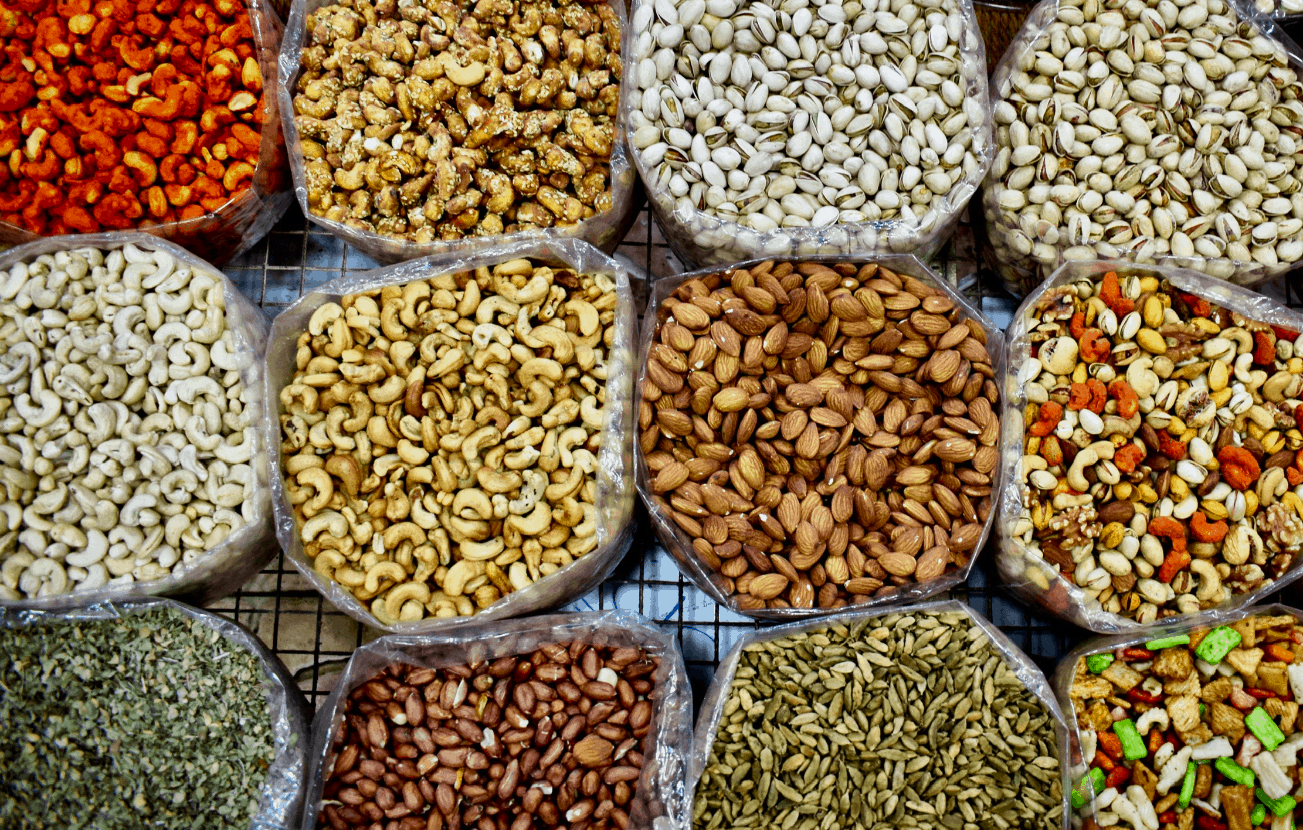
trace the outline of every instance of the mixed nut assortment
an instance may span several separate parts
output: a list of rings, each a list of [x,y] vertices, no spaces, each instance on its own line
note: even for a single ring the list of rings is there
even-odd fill
[[[1029,292],[1063,260],[1128,259],[1150,262],[1164,259],[1226,279],[1251,284],[1280,274],[1303,257],[1303,195],[1297,166],[1303,159],[1303,84],[1284,47],[1244,20],[1225,0],[1125,0],[1054,0],[1048,8],[1056,14],[1043,28],[1013,46],[1017,58],[993,90],[998,151],[984,193],[985,213],[997,263],[1015,294]]]
[[[122,0],[75,0],[55,3],[21,0],[0,12],[0,155],[9,161],[0,167],[0,221],[40,235],[118,230],[195,219],[219,210],[250,188],[258,165],[264,119],[263,74],[245,0],[161,0],[143,5]]]
[[[576,224],[614,208],[611,159],[624,140],[619,131],[621,17],[606,0],[522,0],[435,2],[350,0],[317,8],[308,15],[301,73],[294,87],[294,122],[301,137],[307,210],[318,217],[384,236],[417,243]]]
[[[608,396],[628,382],[618,378],[608,387],[608,360],[615,342],[617,293],[613,277],[515,258],[499,264],[349,295],[316,308],[297,343],[296,372],[280,393],[285,487],[305,552],[317,572],[348,590],[385,625],[434,617],[468,616],[555,572],[599,546],[602,518],[597,514],[598,458],[603,443]]]
[[[991,152],[991,127],[976,25],[959,0],[767,0],[745,4],[734,0],[640,0],[633,13],[631,138],[650,196],[673,236],[676,231],[710,263],[763,255],[815,252],[816,238],[768,231],[855,224],[841,245],[847,250],[914,250],[941,230],[962,207],[983,175]]]
[[[435,668],[406,664],[392,665],[351,691],[342,707],[342,726],[334,732],[317,827],[337,830],[370,827],[385,821],[399,830],[469,827],[515,828],[562,827],[602,829],[628,827],[643,770],[658,697],[657,675],[660,659],[637,647],[609,648],[574,642],[545,645],[530,654]]]
[[[1126,824],[1138,830],[1162,826],[1206,830],[1291,830],[1302,795],[1298,750],[1303,747],[1303,732],[1298,729],[1299,701],[1303,691],[1303,628],[1294,616],[1257,614],[1214,628],[1202,628],[1120,646],[1078,659],[1070,686],[1081,764],[1075,771],[1071,803],[1084,816],[1084,830]]]
[[[835,608],[897,593],[904,586],[928,582],[969,564],[991,510],[992,475],[997,465],[998,397],[985,322],[969,317],[942,289],[877,264],[770,261],[684,281],[658,308],[641,388],[638,440],[649,475],[649,505],[687,535],[692,550],[677,553],[703,561],[718,577],[717,585],[740,609]]]
[[[1303,340],[1298,331],[1261,323],[1184,291],[1148,272],[1123,270],[1087,275],[1044,292],[1019,322],[1012,349],[1030,346],[1030,357],[1016,371],[1025,424],[1017,475],[1022,501],[1011,534],[1031,560],[1024,573],[1062,607],[1069,602],[1058,582],[1053,589],[1034,562],[1042,559],[1085,595],[1087,607],[1141,622],[1208,609],[1271,583],[1290,569],[1303,547],[1303,404]]]
[[[177,608],[161,607],[104,619],[42,620],[0,627],[0,715],[7,728],[0,730],[0,824],[9,828],[87,827],[126,830],[148,827],[163,830],[246,830],[274,810],[265,788],[277,751],[268,697],[268,674],[258,656],[225,638],[220,632]],[[273,796],[287,800],[294,794],[280,791]]]
[[[0,275],[0,480],[0,600],[48,598],[68,592],[89,591],[183,575],[243,526],[268,519],[264,503],[254,498],[258,482],[254,427],[258,405],[241,378],[254,362],[247,345],[238,342],[229,322],[223,277],[179,260],[165,249],[145,250],[128,243],[119,249],[76,248],[16,263]]]
[[[1055,715],[1017,675],[1003,652],[965,610],[919,609],[809,629],[744,646],[718,717],[707,711],[715,727],[691,814],[694,830],[751,827],[779,827],[809,830],[823,826],[947,828],[1060,828],[1063,815]]]

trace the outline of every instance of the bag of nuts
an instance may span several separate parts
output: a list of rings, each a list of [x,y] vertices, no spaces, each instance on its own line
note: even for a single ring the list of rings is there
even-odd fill
[[[499,619],[535,611],[577,598],[600,583],[630,547],[634,485],[631,479],[634,306],[627,274],[618,263],[580,240],[547,240],[486,247],[471,257],[433,257],[336,280],[306,295],[275,318],[268,352],[267,393],[280,404],[268,410],[269,428],[282,435],[283,476],[273,478],[278,537],[287,557],[338,607],[370,626],[412,634],[467,622],[469,617]]]
[[[268,462],[276,439],[264,430],[262,356],[269,329],[267,319],[219,270],[175,245],[140,232],[43,238],[0,254],[0,403],[5,413],[0,469],[6,492],[0,511],[0,605],[47,609],[165,594],[203,605],[235,591],[274,555]]]
[[[693,829],[708,830],[738,826],[744,816],[752,826],[799,826],[809,808],[844,816],[859,826],[912,826],[927,830],[943,830],[956,818],[977,825],[997,815],[1010,827],[1056,830],[1066,826],[1059,767],[1067,745],[1067,724],[1045,676],[1005,634],[966,604],[945,600],[891,609],[862,610],[745,633],[719,665],[699,710],[689,763],[688,782]],[[816,755],[805,749],[809,739],[819,742]],[[991,772],[1018,769],[1019,776]]]
[[[1303,611],[1274,603],[1199,621],[1177,620],[1143,633],[1094,638],[1075,649],[1061,661],[1051,683],[1069,718],[1069,764],[1063,768],[1065,790],[1071,795],[1072,827],[1093,830],[1111,825],[1225,827],[1231,830],[1288,830],[1303,813],[1298,777],[1303,735],[1298,718],[1303,685]]]
[[[792,0],[745,3],[734,0],[638,0],[633,9],[633,41],[623,87],[634,160],[661,228],[680,257],[701,267],[766,256],[915,254],[928,259],[945,243],[994,158],[993,126],[989,108],[985,53],[971,0],[867,0],[814,6]]]
[[[0,117],[0,151],[11,158],[11,168],[0,179],[0,244],[21,244],[44,236],[134,230],[162,237],[218,265],[247,250],[272,228],[292,201],[277,95],[277,57],[283,25],[268,0],[169,0],[137,9],[110,5],[60,8],[43,2],[0,21],[0,51],[19,56],[1,72],[9,83]]]
[[[1005,473],[998,526],[1000,572],[1015,593],[1093,631],[1117,633],[1179,615],[1201,616],[1246,607],[1299,577],[1303,542],[1303,402],[1303,316],[1249,290],[1185,269],[1106,262],[1069,262],[1021,305],[1011,329],[1001,452]]]
[[[22,611],[0,608],[0,637],[6,644],[0,666],[9,706],[25,707],[23,732],[37,732],[52,745],[37,762],[26,762],[32,743],[8,743],[0,759],[9,795],[0,815],[30,826],[10,810],[19,795],[47,783],[37,826],[75,825],[93,814],[97,826],[207,827],[270,830],[293,827],[303,809],[312,720],[305,698],[282,661],[247,628],[229,619],[170,599],[106,602],[66,611]]]
[[[848,605],[880,605],[920,599],[963,583],[989,531],[993,492],[998,492],[998,379],[1004,370],[1003,336],[979,310],[912,256],[863,262],[854,258],[746,262],[720,273],[709,269],[656,283],[643,326],[638,409],[638,485],[660,540],[699,587],[731,610],[760,618],[789,619],[830,612]]]
[[[574,826],[644,830],[686,830],[686,750],[691,740],[692,694],[676,638],[637,613],[618,611],[555,615],[476,624],[445,635],[385,636],[356,650],[314,721],[307,803],[301,830],[362,828],[388,815],[402,830],[472,826],[487,819],[497,827]]]
[[[1255,285],[1286,273],[1303,258],[1303,198],[1297,166],[1303,159],[1303,79],[1303,51],[1245,0],[1104,3],[1097,0],[1045,0],[1033,11],[997,68],[992,81],[997,152],[981,197],[994,263],[1010,293],[1023,297],[1064,262],[1110,258],[1191,268],[1238,284]]]
[[[574,238],[611,251],[632,223],[636,175],[629,161],[619,87],[627,29],[624,3],[607,0],[514,0],[498,4],[461,0],[451,5],[399,4],[392,0],[300,0],[292,4],[280,58],[285,133],[298,201],[306,217],[383,264],[432,255],[466,255],[484,245]]]

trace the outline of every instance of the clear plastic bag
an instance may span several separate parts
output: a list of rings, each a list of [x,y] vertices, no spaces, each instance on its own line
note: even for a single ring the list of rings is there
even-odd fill
[[[612,252],[634,219],[636,176],[630,161],[626,133],[627,118],[623,105],[618,113],[609,163],[610,175],[608,184],[612,199],[610,208],[573,225],[517,232],[493,236],[469,236],[462,239],[417,243],[389,237],[374,231],[360,229],[316,215],[309,209],[303,150],[293,102],[302,68],[301,57],[307,39],[306,22],[309,14],[339,0],[292,0],[279,57],[279,103],[283,118],[283,128],[295,193],[301,210],[308,219],[380,263],[391,264],[430,256],[451,257],[470,257],[487,245],[513,245],[568,240],[584,241],[607,252]],[[612,2],[610,6],[622,24],[621,57],[627,56],[631,39],[625,7],[622,2]]]
[[[607,395],[602,445],[598,455],[597,548],[554,573],[508,595],[470,617],[434,618],[386,626],[347,590],[315,570],[304,550],[295,514],[288,501],[282,475],[284,469],[279,449],[274,449],[277,473],[271,477],[277,537],[288,560],[334,605],[366,625],[397,633],[425,633],[485,620],[502,619],[542,610],[577,598],[604,581],[631,546],[634,484],[630,476],[633,448],[634,305],[627,273],[616,261],[579,240],[541,240],[482,246],[470,255],[444,254],[334,280],[300,298],[275,318],[266,355],[267,407],[264,428],[276,437],[273,447],[280,447],[280,393],[295,373],[296,343],[317,307],[346,295],[526,257],[571,268],[580,273],[606,273],[613,277],[618,295],[614,338],[608,361]]]
[[[814,256],[858,253],[864,256],[913,254],[927,261],[938,252],[953,232],[963,211],[985,177],[995,156],[994,123],[989,105],[986,54],[971,0],[956,0],[965,25],[959,42],[963,99],[976,165],[958,180],[938,206],[912,222],[898,218],[818,227],[779,228],[761,232],[705,211],[672,194],[655,169],[644,161],[643,151],[631,147],[632,156],[647,193],[647,199],[666,238],[680,259],[697,267],[721,265],[742,260],[780,256]],[[626,113],[623,120],[633,129],[631,114],[642,102],[637,80],[639,62],[650,62],[655,45],[649,32],[635,32],[623,78],[621,107]],[[632,17],[654,0],[641,0],[633,5]],[[881,91],[878,98],[883,99],[889,94]],[[693,126],[690,118],[683,128]]]
[[[637,452],[637,485],[652,526],[662,544],[689,578],[716,602],[734,612],[761,619],[784,621],[840,613],[847,609],[823,608],[742,609],[737,602],[739,594],[727,592],[721,576],[693,551],[691,537],[670,518],[664,499],[653,494],[645,455],[640,448]],[[940,278],[915,256],[889,256],[871,257],[845,255],[832,257],[776,257],[775,261],[814,262],[824,264],[873,262],[898,274],[910,276],[944,291],[969,320],[976,322],[986,333],[988,350],[997,380],[1005,374],[1004,334],[975,306],[952,286]],[[865,602],[852,606],[856,609],[880,608],[923,599],[965,583],[976,559],[991,533],[997,509],[996,499],[1004,488],[1001,464],[992,471],[992,509],[966,564],[935,579],[902,587],[895,594],[866,598]],[[638,376],[636,382],[639,408],[642,402],[641,391],[647,379],[647,362],[658,325],[666,315],[663,304],[684,282],[725,271],[748,268],[769,259],[758,259],[731,265],[726,268],[712,267],[653,282],[640,336]]]
[[[1303,620],[1303,611],[1281,604],[1231,609],[1199,619],[1178,619],[1144,631],[1092,638],[1074,649],[1060,661],[1049,683],[1066,717],[1067,729],[1067,745],[1062,768],[1064,792],[1070,795],[1075,787],[1087,803],[1080,809],[1071,811],[1071,827],[1083,827],[1083,819],[1097,812],[1096,795],[1092,787],[1078,786],[1088,771],[1094,752],[1083,758],[1083,746],[1095,746],[1095,737],[1083,739],[1082,728],[1072,704],[1071,691],[1078,661],[1094,654],[1111,653],[1123,648],[1140,645],[1152,640],[1190,634],[1193,630],[1231,624],[1251,616],[1291,616]],[[1179,781],[1171,792],[1180,791]]]
[[[689,759],[687,804],[689,812],[693,809],[696,789],[708,764],[721,719],[743,651],[752,645],[806,632],[821,630],[831,626],[848,626],[857,622],[890,614],[908,614],[925,612],[936,614],[955,612],[966,614],[989,638],[991,645],[1022,683],[1046,708],[1054,721],[1060,760],[1066,758],[1069,732],[1063,711],[1043,673],[1003,632],[968,605],[955,600],[944,600],[887,608],[856,609],[830,618],[809,620],[756,630],[743,635],[720,663],[699,708]],[[1068,801],[1066,794],[1061,802],[1065,818],[1062,827],[1067,828],[1066,816]]]
[[[654,700],[642,773],[629,806],[630,827],[640,830],[687,830],[690,795],[686,780],[688,760],[684,754],[692,735],[692,693],[676,637],[637,613],[621,611],[575,613],[478,623],[444,634],[384,636],[356,650],[313,722],[306,805],[300,830],[316,829],[327,769],[334,767],[333,738],[342,723],[347,694],[395,662],[433,668],[493,660],[500,657],[526,655],[546,645],[579,642],[611,648],[636,647],[661,660],[654,678]]]
[[[145,222],[129,231],[113,233],[144,233],[167,240],[218,266],[246,251],[265,236],[283,215],[293,199],[277,94],[277,57],[284,26],[268,0],[240,0],[247,7],[263,83],[263,123],[260,130],[259,157],[249,187],[236,195],[222,207],[195,219],[155,224]],[[0,245],[19,245],[42,238],[28,230],[0,222]],[[106,232],[92,236],[110,235]]]
[[[1077,199],[1057,203],[1063,207],[1034,220],[1022,214],[1024,208],[1001,208],[1001,200],[1007,193],[1013,204],[1027,201],[1025,192],[1007,188],[1008,174],[1015,169],[1008,145],[1008,126],[1002,119],[1016,117],[1009,101],[1013,78],[1023,62],[1031,60],[1034,52],[1047,48],[1049,30],[1057,18],[1061,0],[1043,0],[1031,12],[991,76],[991,98],[997,122],[994,159],[980,199],[987,233],[980,234],[986,261],[995,268],[1008,292],[1019,298],[1033,290],[1065,262],[1101,259],[1125,260],[1193,269],[1229,282],[1252,286],[1298,270],[1303,258],[1271,264],[1254,260],[1234,260],[1224,255],[1208,256],[1193,248],[1191,256],[1156,252],[1154,241],[1161,233],[1141,235],[1134,223],[1115,244],[1103,241],[1107,226],[1098,218],[1090,219],[1088,241],[1083,242],[1065,214],[1076,209]],[[1281,30],[1279,22],[1265,17],[1253,9],[1251,0],[1223,0],[1240,20],[1281,45],[1292,70],[1303,77],[1303,51]],[[1185,233],[1186,224],[1176,220],[1170,237]],[[1061,179],[1048,180],[1038,177],[1028,187],[1053,184]],[[1303,232],[1291,237],[1303,250]],[[1201,234],[1190,227],[1189,239],[1196,239]],[[1050,130],[1064,119],[1047,120]],[[1150,209],[1137,216],[1150,222]],[[1057,175],[1075,175],[1069,166]],[[1249,237],[1247,220],[1243,220],[1244,238]],[[1117,221],[1122,221],[1124,210],[1116,210]],[[1172,196],[1171,202],[1191,202]],[[1167,130],[1154,128],[1154,136]],[[1036,119],[1034,104],[1029,110]],[[1096,218],[1097,208],[1088,215]],[[1120,134],[1116,129],[1106,135]],[[1161,159],[1149,158],[1147,164]]]
[[[1024,300],[1014,317],[1008,336],[1008,373],[1004,380],[1002,415],[1001,465],[1004,469],[997,512],[998,570],[1011,591],[1022,599],[1085,628],[1100,633],[1130,632],[1142,624],[1102,609],[1097,601],[1090,601],[1082,590],[1038,554],[1032,554],[1012,532],[1022,510],[1024,485],[1017,472],[1024,453],[1026,391],[1018,376],[1018,367],[1023,367],[1031,356],[1029,333],[1029,315],[1050,291],[1081,279],[1097,278],[1111,269],[1147,274],[1171,281],[1171,285],[1245,316],[1249,320],[1281,326],[1296,331],[1303,331],[1303,316],[1256,292],[1203,274],[1179,268],[1103,261],[1065,263],[1052,277]],[[1250,606],[1303,575],[1303,556],[1298,556],[1283,576],[1252,591],[1235,596],[1222,605],[1194,616],[1180,616],[1181,622],[1209,618]],[[1167,624],[1172,620],[1158,620],[1157,625]]]
[[[239,370],[244,387],[242,401],[251,416],[249,429],[254,445],[249,463],[255,471],[251,498],[246,502],[248,521],[183,572],[158,580],[29,600],[16,601],[0,600],[0,606],[50,610],[104,602],[164,595],[202,606],[234,592],[275,555],[269,481],[271,469],[268,460],[279,445],[278,432],[266,433],[263,396],[262,359],[269,331],[267,316],[249,301],[221,271],[175,244],[144,233],[116,232],[40,239],[0,253],[0,272],[44,254],[83,248],[117,250],[130,243],[144,250],[161,250],[171,254],[180,262],[212,275],[223,285],[227,323],[242,364]]]
[[[0,626],[21,628],[33,625],[72,621],[117,619],[152,610],[165,608],[194,619],[217,632],[229,643],[253,654],[262,666],[274,740],[275,756],[269,769],[257,810],[249,826],[251,830],[281,830],[294,826],[304,805],[305,779],[311,733],[311,714],[301,691],[280,659],[244,626],[206,611],[167,599],[147,599],[127,602],[106,601],[78,609],[59,611],[0,609]],[[128,668],[123,675],[124,683],[131,678]]]

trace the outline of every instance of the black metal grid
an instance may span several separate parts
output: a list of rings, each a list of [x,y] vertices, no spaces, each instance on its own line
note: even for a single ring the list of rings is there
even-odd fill
[[[329,603],[279,555],[237,593],[209,607],[249,626],[288,664],[314,708],[324,702],[337,671],[356,647],[380,633],[361,627]],[[640,504],[633,546],[612,577],[586,597],[565,609],[634,609],[677,632],[697,698],[703,694],[716,666],[742,632],[756,628],[756,622],[722,609],[682,575],[656,540]],[[306,222],[295,205],[266,239],[223,269],[241,290],[271,317],[304,293],[336,277],[377,267],[374,261]],[[993,621],[1048,674],[1059,657],[1087,636],[1087,632],[1028,608],[1005,592],[994,569],[994,546],[988,543],[966,585],[950,592]],[[1018,302],[999,291],[997,281],[980,266],[971,229],[964,223],[933,265],[938,272],[982,308],[1000,327],[1006,327]],[[684,272],[645,208],[617,250],[653,278]],[[1280,281],[1263,290],[1303,309],[1303,292]],[[646,284],[634,287],[641,309],[646,296]]]

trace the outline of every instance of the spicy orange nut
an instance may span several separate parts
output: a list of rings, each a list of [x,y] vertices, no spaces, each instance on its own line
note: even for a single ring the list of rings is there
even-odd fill
[[[124,229],[194,218],[217,209],[251,186],[264,116],[263,85],[247,8],[240,0],[6,0],[0,4],[0,221],[40,235]]]

